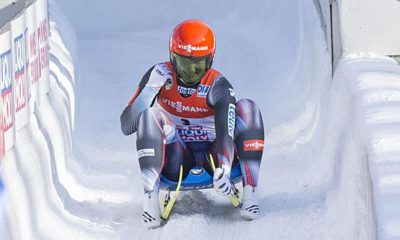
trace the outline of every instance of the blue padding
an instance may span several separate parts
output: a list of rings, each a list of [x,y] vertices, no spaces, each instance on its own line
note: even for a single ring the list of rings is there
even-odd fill
[[[187,190],[200,189],[213,188],[213,177],[208,174],[202,167],[194,167],[189,172],[186,178],[182,180],[181,186],[181,190]],[[175,190],[177,185],[177,181],[172,181],[168,179],[162,175],[160,179],[161,183],[161,188],[169,190]],[[232,168],[231,173],[231,180],[236,183],[241,180],[241,176],[242,176],[239,164]],[[196,175],[192,172],[193,170],[201,173]]]

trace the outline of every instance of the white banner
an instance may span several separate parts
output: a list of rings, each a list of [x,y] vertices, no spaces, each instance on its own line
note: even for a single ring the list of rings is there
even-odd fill
[[[45,97],[49,90],[49,53],[48,30],[47,6],[47,0],[37,0],[37,2],[33,4],[35,6],[36,12],[37,31],[38,39],[39,66],[39,73],[40,71],[39,78],[39,105],[41,100],[41,98]]]
[[[22,128],[28,123],[33,113],[36,103],[40,103],[40,99],[43,99],[49,91],[49,49],[48,30],[49,32],[47,0],[37,0],[15,17],[4,27],[0,31],[0,83],[1,95],[0,104],[1,108],[0,135],[0,162],[5,153],[14,146],[17,131]]]
[[[28,97],[30,105],[29,109],[30,109],[31,114],[33,113],[38,96],[38,87],[39,73],[38,40],[38,35],[36,31],[37,27],[36,14],[36,8],[35,4],[33,4],[27,8],[25,12],[25,21],[27,28],[27,32],[26,37],[28,49],[27,53],[27,76],[29,88]]]
[[[29,121],[28,96],[28,87],[26,66],[27,58],[26,33],[25,18],[23,13],[11,22],[12,44],[13,62],[14,84],[13,88],[14,90],[15,116],[15,126],[17,131],[26,125]]]
[[[0,83],[2,103],[2,113],[1,117],[0,126],[4,134],[4,151],[9,150],[14,144],[14,112],[14,104],[13,81],[13,67],[12,52],[11,48],[12,44],[11,36],[11,32],[12,31],[8,30],[0,34]]]

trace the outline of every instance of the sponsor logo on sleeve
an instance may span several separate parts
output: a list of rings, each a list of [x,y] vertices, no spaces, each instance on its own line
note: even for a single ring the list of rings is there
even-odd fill
[[[248,141],[244,141],[243,146],[244,151],[262,151],[264,147],[264,141],[262,140],[246,140]]]
[[[229,105],[228,114],[228,132],[229,136],[233,139],[234,137],[235,121],[235,105],[230,103]]]
[[[234,89],[230,88],[229,89],[230,95],[233,97],[235,97],[235,93]]]
[[[208,85],[199,85],[197,95],[199,97],[206,97],[206,96],[210,89],[210,86]]]
[[[164,76],[164,73],[158,68],[155,69],[157,73],[161,76]]]
[[[138,151],[138,158],[144,157],[155,156],[155,150],[153,149],[141,149],[139,150]]]
[[[156,88],[158,89],[164,85],[167,89],[170,89],[172,85],[172,81],[171,79],[172,77],[170,72],[167,68],[165,64],[157,64],[152,71],[147,84],[145,85],[148,87]]]

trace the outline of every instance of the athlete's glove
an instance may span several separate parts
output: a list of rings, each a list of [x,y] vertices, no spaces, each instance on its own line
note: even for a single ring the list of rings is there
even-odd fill
[[[223,167],[217,168],[215,170],[213,179],[214,187],[216,190],[218,192],[224,195],[230,195],[232,188],[230,180],[230,176],[231,170],[229,166],[225,165],[221,166]]]

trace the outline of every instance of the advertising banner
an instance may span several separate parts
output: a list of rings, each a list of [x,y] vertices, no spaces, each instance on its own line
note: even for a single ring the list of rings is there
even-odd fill
[[[34,112],[35,106],[40,104],[41,99],[44,99],[49,91],[50,84],[49,83],[49,38],[48,8],[46,0],[38,0],[31,3],[16,16],[10,19],[9,23],[4,26],[0,29],[0,89],[1,93],[0,104],[0,164],[6,152],[14,146],[16,134],[19,130],[28,124]]]
[[[11,31],[7,30],[0,34],[0,78],[1,100],[2,104],[0,126],[4,134],[4,151],[8,150],[13,146],[14,142],[14,121],[15,117],[14,104],[13,81],[13,75],[14,77],[13,68],[12,52],[11,48],[12,44]]]
[[[0,129],[0,166],[5,155],[5,149],[4,136],[4,132],[1,126]],[[0,116],[2,116],[2,112],[3,104],[2,97],[0,97]],[[0,118],[1,120],[2,118],[2,117]]]
[[[28,100],[28,96],[29,88],[27,80],[27,70],[26,68],[27,56],[26,35],[25,18],[24,14],[21,14],[11,22],[12,44],[13,68],[14,77],[13,88],[14,92],[15,114],[15,126],[17,131],[23,127],[28,123],[29,119]]]
[[[25,21],[27,32],[26,31],[27,51],[27,81],[29,86],[28,92],[29,108],[32,115],[33,113],[35,104],[37,103],[38,89],[39,72],[38,41],[37,26],[36,18],[35,5],[33,4],[26,9],[25,14]]]
[[[44,97],[49,91],[49,52],[48,29],[47,6],[47,1],[43,0],[37,0],[34,4],[36,11],[37,33],[38,37],[38,41],[39,73],[39,100]]]

